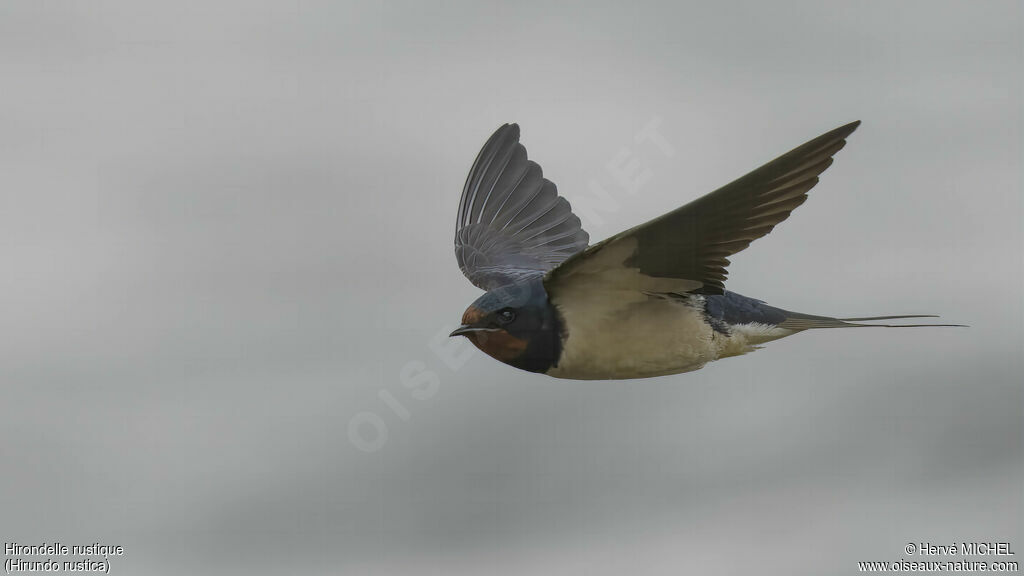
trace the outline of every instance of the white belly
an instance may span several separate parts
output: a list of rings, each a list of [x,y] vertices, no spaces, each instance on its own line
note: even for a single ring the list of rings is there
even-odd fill
[[[757,344],[783,337],[794,332],[772,326],[751,324],[732,327],[729,336],[715,331],[703,318],[701,296],[692,296],[699,309],[676,300],[631,293],[575,293],[552,300],[562,315],[568,333],[558,365],[546,373],[555,377],[575,379],[622,379],[658,376],[695,370],[716,359],[743,354],[754,349]]]

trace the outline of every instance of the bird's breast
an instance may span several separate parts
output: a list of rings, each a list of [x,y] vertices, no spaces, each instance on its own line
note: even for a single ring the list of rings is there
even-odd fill
[[[563,350],[558,365],[547,372],[551,376],[575,379],[622,379],[647,377],[683,372],[700,368],[707,362],[717,358],[724,342],[705,319],[700,302],[674,301],[625,291],[619,294],[603,292],[571,295],[552,299],[565,324]]]

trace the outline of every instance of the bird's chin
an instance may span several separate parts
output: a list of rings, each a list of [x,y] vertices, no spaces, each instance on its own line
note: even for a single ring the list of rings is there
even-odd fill
[[[519,358],[527,348],[528,341],[514,336],[502,329],[470,331],[463,334],[479,349],[493,358],[506,363]]]

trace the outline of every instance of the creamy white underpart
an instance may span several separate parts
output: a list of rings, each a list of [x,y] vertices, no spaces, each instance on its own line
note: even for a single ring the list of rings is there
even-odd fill
[[[550,297],[562,316],[568,331],[558,366],[546,372],[551,376],[575,379],[619,379],[648,377],[697,370],[710,361],[751,351],[759,344],[790,335],[793,331],[763,324],[743,324],[731,326],[729,335],[714,331],[704,318],[702,296],[692,296],[694,305],[689,305],[678,298],[652,296],[651,293],[666,292],[686,293],[685,289],[673,290],[673,279],[645,277],[634,269],[621,268],[596,274],[575,275],[570,281],[561,283]]]
[[[692,306],[681,298],[665,294],[685,294],[702,286],[700,282],[670,278],[656,278],[645,275],[627,263],[636,248],[636,239],[628,239],[608,245],[571,268],[571,272],[558,278],[548,293],[565,323],[566,335],[558,365],[547,372],[551,376],[586,380],[648,377],[696,370],[711,361],[750,352],[760,343],[790,335],[793,331],[762,324],[747,324],[732,326],[728,334],[717,333],[704,318],[702,296],[692,295]]]

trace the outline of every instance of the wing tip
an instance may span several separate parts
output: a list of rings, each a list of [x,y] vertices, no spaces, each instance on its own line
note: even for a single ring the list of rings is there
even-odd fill
[[[503,148],[513,143],[518,143],[520,138],[520,129],[517,123],[504,123],[495,130],[481,148],[478,156],[483,155],[485,151]]]
[[[838,137],[841,138],[845,138],[854,132],[861,124],[861,120],[855,120],[836,129],[832,132]]]
[[[502,133],[509,133],[518,141],[520,134],[520,128],[518,124],[514,122],[502,124],[495,132],[495,134]]]

